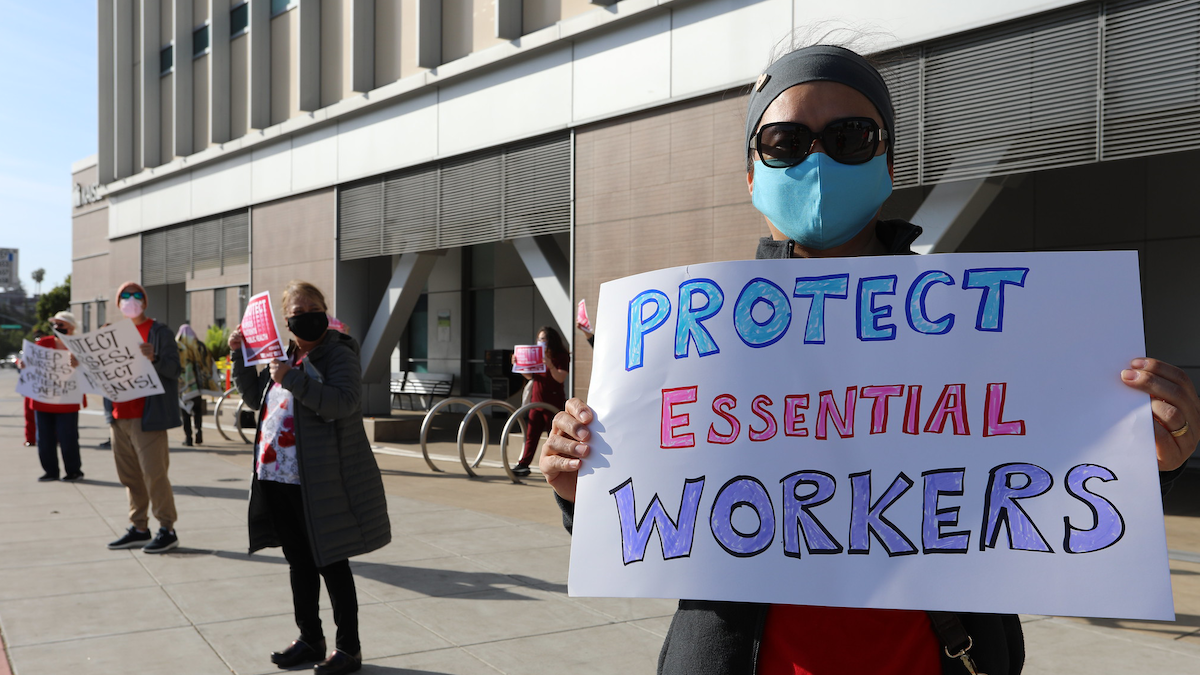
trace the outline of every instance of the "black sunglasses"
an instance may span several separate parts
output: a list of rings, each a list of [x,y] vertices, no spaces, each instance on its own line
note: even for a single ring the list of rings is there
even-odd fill
[[[137,300],[144,301],[145,297],[143,293],[139,291],[124,291],[119,295],[119,299],[123,300],[132,298]]]
[[[814,141],[819,139],[826,155],[839,163],[852,165],[866,163],[876,155],[880,142],[888,140],[887,130],[881,130],[878,124],[870,118],[855,117],[841,119],[831,122],[821,131],[815,132],[802,124],[788,122],[770,123],[762,126],[752,140],[751,148],[765,165],[772,168],[783,168],[798,165],[811,153]]]

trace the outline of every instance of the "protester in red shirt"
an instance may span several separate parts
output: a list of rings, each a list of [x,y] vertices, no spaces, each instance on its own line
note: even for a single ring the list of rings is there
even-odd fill
[[[44,473],[37,481],[46,482],[59,480],[58,447],[61,447],[64,473],[62,481],[76,481],[83,478],[79,445],[78,423],[79,405],[61,405],[44,403],[28,398],[36,420],[36,439],[40,460]],[[76,318],[69,312],[63,311],[56,314],[50,321],[52,329],[60,335],[72,335],[76,328]],[[61,339],[55,336],[45,336],[35,340],[38,346],[54,349],[67,349]],[[73,355],[71,361],[73,366],[77,364]]]
[[[523,373],[525,378],[532,381],[530,401],[547,403],[560,410],[564,407],[566,398],[563,384],[568,374],[570,356],[558,331],[548,325],[539,330],[537,337],[537,344],[543,347],[544,361],[547,370],[543,373]],[[552,413],[544,409],[534,409],[529,411],[528,426],[522,455],[518,463],[513,469],[513,474],[519,476],[528,476],[530,472],[529,466],[535,454],[541,434],[550,430],[552,422]],[[512,362],[516,363],[515,353]]]

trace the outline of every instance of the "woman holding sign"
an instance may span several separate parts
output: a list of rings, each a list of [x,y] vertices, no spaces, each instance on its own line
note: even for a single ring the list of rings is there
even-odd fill
[[[325,658],[326,645],[318,610],[320,579],[324,577],[337,627],[336,648],[314,670],[327,675],[355,672],[361,667],[357,598],[348,558],[381,548],[392,539],[381,476],[363,426],[361,400],[362,391],[359,346],[351,336],[330,329],[324,295],[308,282],[292,281],[283,294],[284,313],[294,338],[284,361],[273,362],[259,373],[244,365],[241,325],[229,338],[234,378],[246,404],[259,412],[249,514],[250,552],[281,545],[290,568],[295,620],[301,635],[286,648],[271,655],[271,662],[284,669]]]
[[[39,458],[45,473],[37,480],[44,482],[59,480],[58,452],[61,447],[64,473],[61,479],[65,481],[77,481],[83,478],[79,445],[78,420],[80,406],[71,404],[66,405],[46,403],[33,400],[32,405],[35,415]],[[74,315],[66,311],[56,313],[50,321],[54,333],[61,335],[73,335],[77,326]],[[58,337],[53,335],[36,339],[36,345],[65,351],[66,347]],[[72,354],[72,366],[77,362]]]
[[[763,259],[912,254],[910,246],[922,229],[904,221],[879,219],[880,209],[892,190],[893,108],[888,86],[876,68],[860,55],[840,47],[820,45],[795,50],[774,61],[751,88],[745,134],[747,184],[754,206],[765,216],[769,236],[761,239],[756,258]],[[801,606],[681,600],[659,658],[660,674],[786,673],[985,673],[999,675],[1020,673],[1024,659],[1023,637],[1017,616]],[[1128,385],[1153,397],[1159,467],[1164,485],[1172,480],[1200,439],[1189,421],[1200,423],[1200,400],[1187,377],[1178,368],[1150,359],[1136,359],[1119,376]],[[539,466],[556,493],[568,530],[572,524],[577,475],[583,458],[588,456],[594,413],[581,401],[573,398],[556,418]]]
[[[536,344],[542,348],[544,371],[535,373],[523,372],[525,378],[532,381],[530,401],[547,403],[562,411],[566,399],[563,385],[568,373],[570,356],[558,331],[549,326],[544,326],[539,331]],[[550,429],[553,421],[549,410],[542,409],[533,409],[529,413],[525,442],[522,455],[518,463],[513,469],[513,475],[528,477],[532,460],[542,433]],[[517,358],[514,353],[513,364],[517,365]]]

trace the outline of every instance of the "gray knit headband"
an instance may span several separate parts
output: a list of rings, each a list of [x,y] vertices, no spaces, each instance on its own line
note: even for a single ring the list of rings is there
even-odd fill
[[[763,73],[755,84],[749,99],[749,110],[746,123],[746,147],[748,148],[764,112],[781,93],[792,86],[813,81],[831,81],[849,86],[866,96],[879,112],[891,144],[894,133],[893,124],[894,112],[888,87],[879,72],[859,54],[844,48],[826,45],[817,45],[796,50],[780,58]]]

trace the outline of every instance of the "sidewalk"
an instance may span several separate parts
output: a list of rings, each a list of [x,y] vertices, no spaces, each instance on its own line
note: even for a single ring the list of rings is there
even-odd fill
[[[107,435],[102,416],[80,415],[85,482],[41,484],[35,449],[21,447],[21,407],[12,371],[0,371],[0,630],[15,675],[96,673],[247,674],[279,672],[266,657],[295,638],[286,565],[278,549],[246,556],[245,508],[251,457],[247,444],[223,441],[210,426],[203,447],[183,448],[181,431],[172,431],[172,478],[176,489],[181,549],[161,556],[104,548],[127,527],[125,492],[116,480],[111,454],[94,446]],[[535,478],[514,486],[497,467],[480,468],[481,480],[467,480],[456,462],[439,461],[446,473],[433,473],[407,446],[395,446],[396,454],[379,453],[395,541],[380,551],[355,559],[366,673],[405,673],[417,675],[652,673],[675,605],[674,601],[567,598],[566,583],[569,542],[548,488]],[[1200,556],[1196,561],[1172,560],[1178,622],[1165,624],[1026,617],[1027,673],[1200,673]],[[1168,518],[1171,549],[1200,552],[1200,512]],[[452,444],[434,444],[433,454],[457,456]],[[334,628],[325,597],[322,611],[330,634]]]

